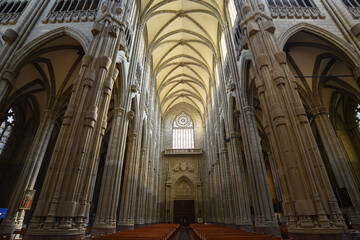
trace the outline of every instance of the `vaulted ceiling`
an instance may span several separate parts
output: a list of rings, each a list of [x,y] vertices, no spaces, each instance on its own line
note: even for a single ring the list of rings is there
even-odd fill
[[[152,61],[152,71],[156,84],[157,93],[161,106],[162,113],[165,113],[174,106],[178,104],[187,103],[195,107],[202,115],[206,110],[206,102],[209,95],[210,83],[214,80],[215,59],[219,56],[218,43],[221,33],[221,24],[222,26],[224,0],[179,0],[175,1],[163,0],[141,0],[140,4],[141,12],[141,20],[145,25],[144,33],[147,39],[147,44]]]

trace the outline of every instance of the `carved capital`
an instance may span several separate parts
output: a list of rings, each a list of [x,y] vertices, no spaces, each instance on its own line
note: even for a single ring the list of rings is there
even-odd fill
[[[238,132],[230,132],[231,139],[232,138],[240,138],[240,133]]]
[[[58,116],[57,112],[53,111],[55,110],[49,109],[47,109],[43,111],[42,116],[43,119],[50,119],[54,120],[58,117],[57,114]]]
[[[135,93],[136,91],[137,93],[137,85],[136,84],[132,84],[130,87],[131,92]]]
[[[247,115],[253,115],[255,112],[255,108],[254,108],[250,106],[246,106],[245,108],[244,106],[244,110]]]
[[[120,107],[117,107],[113,109],[113,114],[114,116],[118,116],[122,117],[124,113],[124,108]]]
[[[127,114],[127,118],[129,121],[133,120],[135,116],[135,112],[133,111],[129,111]]]
[[[115,38],[119,36],[118,35],[120,31],[119,27],[115,25],[111,25],[108,30],[109,35]]]
[[[137,134],[133,132],[134,133],[130,133],[128,134],[129,140],[135,140],[137,136]]]
[[[240,114],[240,110],[234,110],[233,112],[234,116],[238,117]]]
[[[312,116],[317,117],[319,115],[327,115],[328,113],[326,107],[322,106],[318,107],[316,107],[311,110],[310,112]]]
[[[236,84],[235,83],[231,83],[229,86],[229,90],[233,92],[234,91],[236,90]]]
[[[99,57],[99,64],[101,68],[106,68],[104,69],[108,70],[112,62],[112,60],[107,56],[103,56]]]
[[[6,69],[1,79],[4,81],[5,81],[11,86],[13,86],[14,82],[15,82],[16,76],[14,72],[7,70]]]

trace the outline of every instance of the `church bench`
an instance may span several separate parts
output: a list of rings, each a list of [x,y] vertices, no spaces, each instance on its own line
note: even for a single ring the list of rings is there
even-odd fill
[[[173,239],[176,234],[178,230],[180,225],[178,224],[156,224],[158,225],[153,225],[148,227],[140,228],[129,231],[121,232],[116,233],[98,237],[99,238],[92,237],[89,239],[96,240],[115,240],[115,239],[119,240],[128,239],[128,240],[139,239],[141,238],[147,240],[169,240]]]
[[[223,227],[215,225],[193,224],[191,224],[190,227],[193,234],[196,240],[237,240],[235,239],[243,240],[247,239],[252,240],[280,240],[283,238],[272,236],[259,234],[251,232],[242,231],[242,230]]]

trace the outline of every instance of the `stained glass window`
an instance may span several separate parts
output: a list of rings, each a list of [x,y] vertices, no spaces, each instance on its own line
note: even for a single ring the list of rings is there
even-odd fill
[[[356,108],[356,121],[359,128],[360,126],[360,104],[358,104]]]
[[[173,123],[173,149],[190,149],[194,148],[194,128],[192,120],[188,116],[183,113],[176,117],[176,118]]]
[[[0,130],[0,154],[1,154],[7,142],[12,130],[14,123],[14,113],[12,109],[10,109],[7,114],[6,120],[1,123]]]

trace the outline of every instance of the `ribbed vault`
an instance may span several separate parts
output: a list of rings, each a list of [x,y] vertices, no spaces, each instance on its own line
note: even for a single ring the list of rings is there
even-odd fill
[[[219,56],[218,44],[221,33],[223,5],[223,1],[205,1],[199,0],[195,1],[183,0],[176,1],[160,0],[141,0],[141,21],[146,24],[144,32],[147,38],[148,54],[152,60],[152,70],[153,78],[156,82],[157,95],[159,99],[163,114],[172,107],[180,103],[187,103],[195,107],[202,115],[206,110],[206,102],[209,95],[210,82],[214,80],[214,72],[217,56]]]

